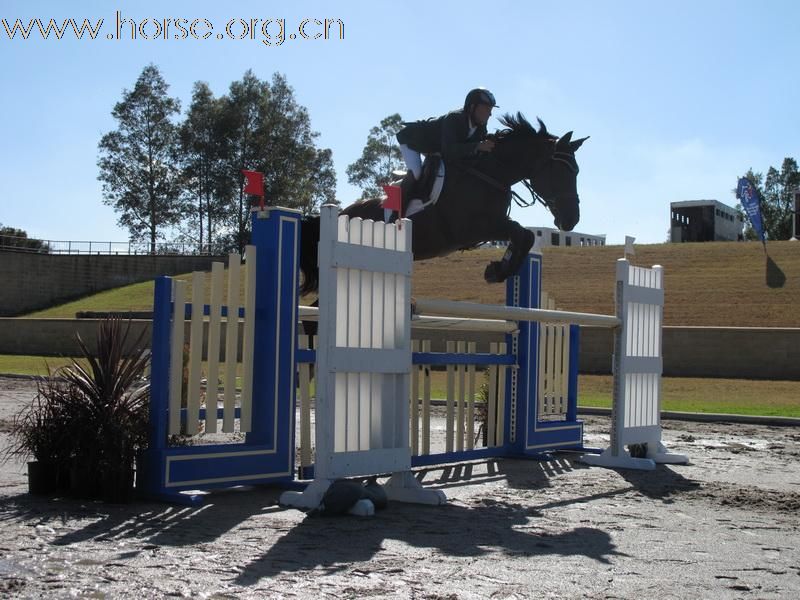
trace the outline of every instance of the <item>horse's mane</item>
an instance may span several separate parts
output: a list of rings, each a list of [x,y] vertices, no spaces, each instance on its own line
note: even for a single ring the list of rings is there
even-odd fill
[[[539,125],[539,131],[523,116],[521,112],[517,112],[516,115],[505,113],[498,121],[507,128],[497,132],[496,136],[501,139],[534,138],[545,140],[556,140],[557,136],[550,134],[542,120],[537,117]]]

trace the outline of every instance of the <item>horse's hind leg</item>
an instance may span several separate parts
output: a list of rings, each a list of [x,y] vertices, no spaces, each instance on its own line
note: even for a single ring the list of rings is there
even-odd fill
[[[516,274],[523,262],[528,252],[533,246],[535,239],[534,233],[526,229],[516,222],[510,222],[509,245],[503,257],[500,261],[492,261],[486,268],[484,275],[485,280],[489,283],[499,283],[504,281],[510,276]]]

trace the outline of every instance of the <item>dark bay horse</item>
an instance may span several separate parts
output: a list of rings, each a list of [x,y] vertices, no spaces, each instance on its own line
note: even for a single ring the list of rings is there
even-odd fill
[[[471,248],[488,241],[509,241],[509,247],[502,260],[490,262],[483,276],[488,283],[501,282],[516,273],[534,242],[534,234],[509,217],[512,185],[524,180],[527,187],[552,213],[556,228],[567,231],[572,230],[579,221],[579,201],[576,182],[578,171],[575,153],[586,138],[571,141],[572,131],[559,138],[549,133],[540,119],[538,131],[519,113],[515,116],[505,115],[499,120],[506,128],[494,135],[495,149],[468,163],[446,163],[446,179],[438,201],[421,212],[412,215],[412,249],[414,260],[423,260],[446,255],[458,250]],[[314,293],[318,287],[317,247],[319,240],[319,217],[308,217],[302,222],[300,267],[304,277],[301,294]],[[343,215],[383,221],[382,199],[376,198],[357,202],[342,210]]]

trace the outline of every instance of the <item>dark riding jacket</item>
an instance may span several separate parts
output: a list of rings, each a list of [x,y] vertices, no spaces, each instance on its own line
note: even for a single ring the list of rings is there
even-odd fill
[[[410,148],[425,155],[439,153],[447,160],[460,160],[474,155],[480,142],[484,140],[487,134],[486,126],[477,125],[472,135],[469,135],[469,117],[463,110],[457,110],[441,116],[419,121],[404,123],[405,127],[395,135],[400,144],[405,144]]]

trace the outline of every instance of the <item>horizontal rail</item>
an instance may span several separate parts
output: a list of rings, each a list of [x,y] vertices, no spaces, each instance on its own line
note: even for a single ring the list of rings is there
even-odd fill
[[[510,333],[517,331],[518,327],[515,322],[506,320],[494,319],[456,318],[455,317],[422,315],[414,315],[411,324],[412,330],[434,329],[438,330],[481,331],[487,332]],[[318,307],[304,306],[299,306],[299,320],[317,321],[319,313]]]
[[[488,319],[498,319],[514,321],[530,321],[554,323],[567,323],[580,325],[613,328],[620,326],[621,322],[616,316],[516,307],[510,307],[503,305],[490,305],[468,302],[416,298],[416,311],[420,313],[443,316]]]

